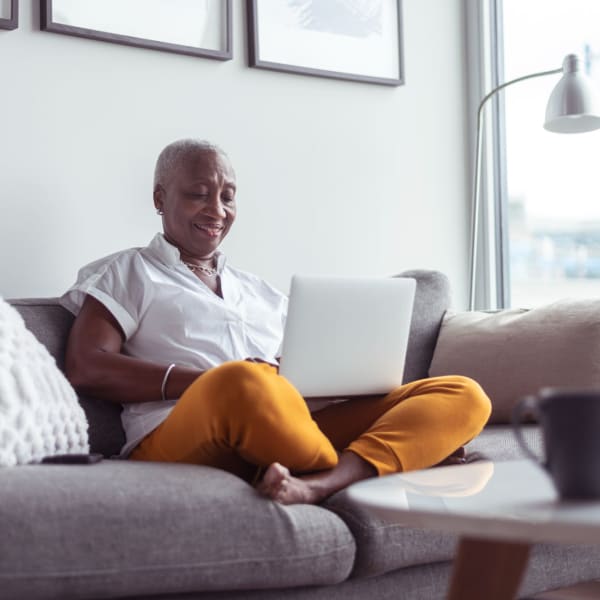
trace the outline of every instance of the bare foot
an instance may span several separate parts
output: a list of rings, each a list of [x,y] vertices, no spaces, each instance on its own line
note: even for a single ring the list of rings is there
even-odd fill
[[[303,503],[314,504],[319,503],[338,491],[357,481],[378,475],[375,468],[353,452],[347,451],[340,454],[338,463],[334,468],[316,472],[298,477],[292,475],[288,469],[279,463],[275,462],[268,467],[261,481],[257,486],[257,490],[266,497],[283,504],[290,504]]]
[[[263,495],[282,504],[289,504],[304,503],[313,504],[317,503],[322,499],[320,495],[310,484],[310,480],[306,480],[292,476],[289,469],[276,462],[268,467],[262,479],[257,486],[257,490]]]

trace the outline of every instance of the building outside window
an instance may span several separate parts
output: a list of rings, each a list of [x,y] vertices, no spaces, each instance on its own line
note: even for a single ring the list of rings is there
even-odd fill
[[[600,297],[600,131],[581,134],[559,134],[547,132],[542,126],[547,99],[560,76],[556,75],[531,80],[510,86],[504,93],[504,112],[500,121],[504,126],[504,197],[496,199],[503,204],[505,232],[503,237],[505,262],[505,303],[513,307],[533,307],[566,297]],[[575,52],[584,60],[587,72],[600,89],[600,0],[501,0],[497,64],[502,82],[530,73],[560,68],[564,55]]]

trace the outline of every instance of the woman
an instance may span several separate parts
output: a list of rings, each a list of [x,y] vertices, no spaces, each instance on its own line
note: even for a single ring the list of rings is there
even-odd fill
[[[287,304],[285,296],[258,278],[229,266],[218,248],[236,219],[235,174],[225,153],[216,146],[197,140],[179,140],[164,148],[157,161],[154,182],[154,203],[164,228],[146,248],[135,248],[114,254],[82,268],[76,283],[63,297],[63,304],[77,315],[69,337],[66,359],[66,374],[78,392],[123,403],[122,419],[127,439],[122,454],[132,459],[194,463],[225,469],[250,481],[263,474],[256,488],[267,497],[282,503],[317,503],[350,483],[373,476],[431,466],[454,454],[460,461],[461,447],[480,432],[489,416],[491,404],[477,383],[462,377],[445,377],[409,383],[382,397],[334,403],[311,414],[305,401],[276,368]]]

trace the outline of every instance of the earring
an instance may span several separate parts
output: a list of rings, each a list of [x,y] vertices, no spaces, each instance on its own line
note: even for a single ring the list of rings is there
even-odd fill
[[[161,216],[165,213],[160,209],[158,208],[157,207],[156,212],[157,214]]]

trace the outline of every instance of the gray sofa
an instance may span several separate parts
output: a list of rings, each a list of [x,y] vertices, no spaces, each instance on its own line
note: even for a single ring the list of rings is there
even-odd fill
[[[261,498],[247,483],[225,472],[202,466],[134,462],[112,459],[124,441],[118,405],[87,398],[79,398],[89,420],[91,449],[108,457],[96,465],[33,465],[0,469],[0,596],[1,600],[135,598],[218,600],[227,599],[373,599],[433,600],[444,597],[456,542],[452,536],[386,524],[353,505],[342,491],[320,506],[282,506]],[[443,314],[449,303],[448,282],[443,275],[430,271],[412,271],[401,274],[418,279],[405,381],[427,376]],[[522,596],[600,577],[600,546],[537,546],[521,589]],[[53,299],[11,300],[40,341],[44,343],[61,367],[72,316]],[[493,425],[467,447],[469,452],[480,452],[496,461],[520,457],[508,425]],[[527,436],[534,446],[540,443],[535,425],[528,428]]]

